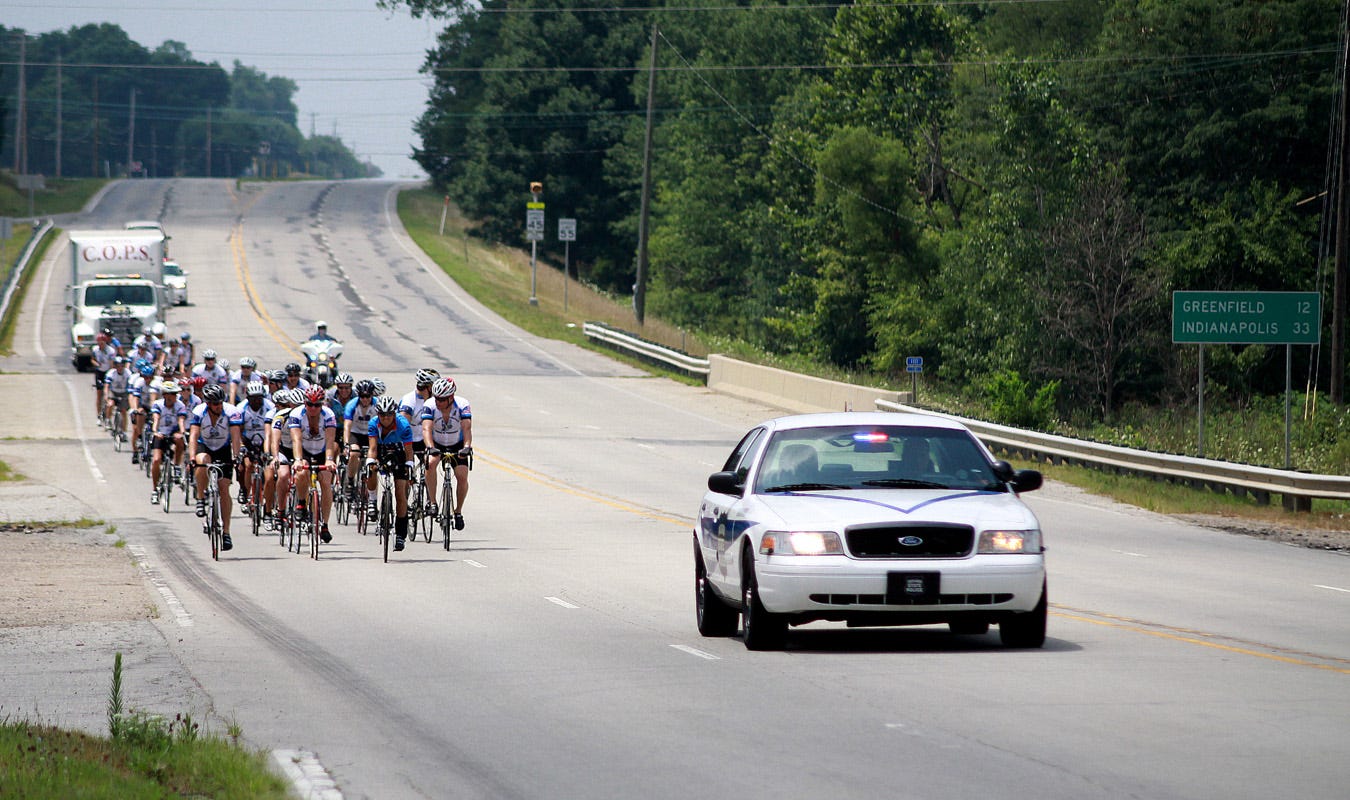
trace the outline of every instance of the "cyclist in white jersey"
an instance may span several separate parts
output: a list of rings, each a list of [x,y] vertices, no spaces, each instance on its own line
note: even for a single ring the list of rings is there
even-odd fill
[[[104,422],[105,402],[105,383],[106,373],[114,366],[114,360],[118,354],[117,349],[113,346],[111,336],[100,331],[96,336],[96,342],[91,354],[94,386],[96,390],[96,418],[102,423]]]
[[[310,388],[310,383],[302,377],[302,368],[298,363],[292,362],[285,365],[284,372],[284,381],[283,388],[287,389],[304,391]]]
[[[247,386],[252,382],[262,380],[262,375],[257,370],[257,361],[248,355],[240,359],[240,368],[231,374],[229,392],[230,403],[238,404],[245,400]]]
[[[229,383],[229,374],[227,370],[217,363],[217,353],[212,349],[203,350],[203,362],[194,366],[191,372],[192,377],[202,376],[206,378],[208,382],[220,386],[224,389]]]
[[[147,414],[152,398],[150,397],[149,382],[155,375],[155,366],[143,360],[137,363],[136,373],[129,383],[129,417],[131,421],[132,465],[140,464],[140,440],[147,418]]]
[[[355,397],[348,401],[343,411],[343,444],[348,453],[348,473],[349,485],[343,488],[354,496],[360,458],[367,445],[369,420],[375,416],[374,398],[376,390],[372,381],[362,380],[355,384]]]
[[[112,420],[114,407],[126,412],[129,407],[129,387],[133,374],[127,367],[128,362],[126,356],[115,356],[113,369],[109,370],[104,379],[106,388],[105,393],[105,404],[104,415],[108,420]],[[125,432],[126,420],[125,415],[122,420],[122,431]]]
[[[195,349],[191,339],[191,334],[185,331],[179,336],[180,346],[180,361],[178,367],[178,371],[188,373],[195,361]]]
[[[465,525],[462,512],[468,489],[469,468],[472,451],[472,411],[468,400],[456,396],[457,387],[453,379],[439,378],[432,386],[433,402],[426,405],[421,413],[421,435],[428,452],[426,479],[429,502],[427,513],[433,517],[437,516],[437,468],[444,456],[450,466],[455,480],[453,519],[455,530],[462,530]]]
[[[285,460],[294,462],[299,466],[300,461],[306,462],[308,469],[336,463],[336,417],[326,403],[326,394],[322,387],[314,386],[305,391],[303,405],[293,409],[287,419],[286,426],[290,436],[290,453]],[[332,472],[325,470],[319,472],[321,499],[320,515],[321,519],[320,539],[325,543],[332,541],[328,525],[332,499]],[[289,491],[290,471],[284,463],[278,480],[279,490]],[[302,494],[300,503],[304,502]]]
[[[220,468],[221,476],[218,482],[223,526],[222,551],[231,549],[230,527],[232,504],[229,488],[233,473],[233,464],[237,461],[241,444],[240,419],[236,410],[224,402],[225,391],[218,385],[208,384],[203,390],[203,403],[193,409],[188,439],[189,457],[196,471],[196,513],[200,518],[206,515],[204,494],[208,477],[206,466],[214,463]]]
[[[262,458],[269,430],[276,412],[276,407],[266,396],[266,390],[260,382],[255,381],[247,384],[245,389],[246,401],[236,406],[240,418],[243,462],[241,464],[239,498],[241,504],[246,503],[252,489],[251,482],[253,463]]]
[[[179,399],[179,385],[170,380],[161,385],[161,398],[151,406],[151,423],[154,434],[151,475],[153,489],[151,499],[152,505],[160,502],[159,485],[161,469],[166,468],[163,464],[164,453],[172,449],[172,463],[175,469],[181,464],[184,448],[188,409]]]
[[[412,427],[415,433],[420,432],[422,410],[431,396],[431,385],[441,376],[435,369],[422,369],[417,371],[415,378],[416,383],[415,390],[405,395],[400,402],[399,410]],[[424,452],[426,447],[419,434],[414,444],[414,452],[419,454]]]
[[[264,494],[266,503],[265,514],[277,525],[284,523],[285,507],[285,493],[278,490],[283,444],[289,450],[289,434],[285,427],[291,410],[297,405],[303,402],[303,396],[299,396],[297,391],[281,389],[272,393],[271,397],[276,409],[271,423],[268,428],[264,451],[268,461],[265,471],[265,479]]]

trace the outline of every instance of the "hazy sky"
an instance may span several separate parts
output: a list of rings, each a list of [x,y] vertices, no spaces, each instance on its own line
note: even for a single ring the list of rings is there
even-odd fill
[[[235,59],[271,75],[289,78],[299,86],[295,97],[302,133],[336,134],[363,159],[371,159],[389,178],[423,174],[409,156],[416,140],[411,126],[425,106],[430,81],[418,71],[443,24],[435,20],[414,20],[405,10],[393,13],[378,10],[374,0],[212,0],[54,0],[50,2],[0,2],[0,23],[36,34],[91,23],[111,22],[120,26],[134,40],[151,50],[168,40],[182,41],[196,59],[231,69]]]

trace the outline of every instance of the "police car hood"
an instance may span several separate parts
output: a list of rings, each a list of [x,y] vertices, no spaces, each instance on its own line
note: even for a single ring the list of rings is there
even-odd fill
[[[790,529],[841,529],[854,525],[915,522],[968,524],[980,529],[1003,527],[1014,528],[1040,527],[1035,516],[1025,504],[1013,493],[957,489],[884,489],[880,490],[833,490],[775,493],[757,495],[755,500],[780,519],[783,526]]]

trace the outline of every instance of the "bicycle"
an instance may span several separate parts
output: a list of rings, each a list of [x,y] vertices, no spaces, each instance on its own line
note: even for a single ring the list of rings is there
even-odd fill
[[[116,452],[121,452],[127,439],[127,435],[124,429],[125,423],[125,411],[115,402],[115,407],[111,425],[109,429],[110,434],[113,440],[114,447]]]
[[[152,447],[153,443],[153,432],[148,421],[142,427],[142,433],[137,447],[144,472],[147,478],[151,477],[152,472],[151,467],[151,458],[153,451]]]
[[[265,485],[265,467],[264,460],[267,455],[260,453],[250,453],[249,458],[251,464],[248,499],[252,532],[255,537],[260,536],[264,520],[264,511],[265,503],[263,493],[263,489]]]
[[[354,492],[354,498],[352,504],[352,509],[356,515],[356,526],[359,533],[364,536],[368,533],[369,522],[368,503],[366,499],[366,485],[369,474],[368,469],[363,463],[358,469]]]
[[[408,540],[415,540],[417,532],[425,516],[426,486],[425,477],[427,452],[423,451],[416,454],[414,465],[409,482],[407,507],[408,507],[409,532]],[[425,538],[428,544],[431,540],[431,531],[430,520],[427,520]]]
[[[176,467],[170,454],[172,450],[172,444],[169,450],[162,455],[160,466],[160,477],[158,486],[160,502],[164,513],[169,513],[173,493],[174,471]]]
[[[207,507],[207,514],[203,523],[203,527],[210,540],[212,559],[218,561],[223,534],[222,515],[218,483],[224,477],[219,465],[213,462],[209,464],[194,464],[195,468],[208,470],[204,499]]]
[[[322,528],[321,486],[317,472],[336,470],[332,464],[312,465],[302,460],[296,464],[295,470],[307,472],[309,480],[306,495],[307,508],[302,521],[308,531],[310,546],[310,557],[316,561],[319,556],[320,533]],[[296,481],[292,481],[292,492],[295,492]],[[297,545],[296,553],[300,552]]]
[[[450,551],[451,531],[455,529],[454,520],[454,496],[452,485],[454,478],[454,468],[458,460],[462,459],[469,470],[472,470],[472,451],[467,449],[455,454],[446,454],[441,463],[443,468],[441,476],[442,484],[440,489],[441,501],[436,520],[442,531],[444,549]]]
[[[381,540],[383,551],[383,559],[386,564],[389,559],[389,540],[394,531],[395,501],[393,496],[394,482],[392,471],[388,467],[383,467],[379,470],[380,484],[380,497],[378,508],[377,532]]]
[[[350,502],[353,498],[348,495],[347,483],[348,471],[345,459],[340,457],[337,465],[334,479],[333,502],[335,509],[336,523],[344,525],[348,523],[351,511]]]

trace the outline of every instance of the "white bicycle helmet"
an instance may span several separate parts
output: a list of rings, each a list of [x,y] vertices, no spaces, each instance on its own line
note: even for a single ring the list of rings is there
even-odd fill
[[[378,414],[384,414],[397,413],[398,409],[398,401],[391,397],[387,396],[380,396],[375,402],[375,409]]]
[[[452,396],[456,393],[457,388],[453,379],[443,378],[439,378],[433,383],[431,391],[433,396],[437,398],[444,398]]]

